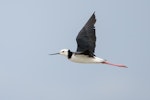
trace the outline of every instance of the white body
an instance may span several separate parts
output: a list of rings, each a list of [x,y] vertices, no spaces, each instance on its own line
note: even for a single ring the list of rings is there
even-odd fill
[[[106,60],[99,58],[95,56],[94,57],[90,57],[87,55],[86,55],[82,54],[84,55],[78,54],[73,53],[71,56],[71,58],[69,58],[70,61],[78,63],[101,63],[105,61],[106,61]],[[66,57],[68,56],[68,51],[70,50],[66,49],[63,49],[58,53]]]
[[[69,60],[73,62],[80,63],[101,63],[105,61],[107,60],[105,60],[100,58],[93,56],[95,57],[90,57],[86,55],[83,55],[73,54],[71,58]]]

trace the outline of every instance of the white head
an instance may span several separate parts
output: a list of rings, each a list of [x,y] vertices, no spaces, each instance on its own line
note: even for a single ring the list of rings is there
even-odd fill
[[[70,50],[66,49],[61,49],[63,50],[60,50],[59,54],[61,55],[68,56],[68,51]]]
[[[69,49],[63,49],[59,51],[59,53],[50,54],[50,55],[54,55],[59,54],[67,57],[68,55],[68,53]]]

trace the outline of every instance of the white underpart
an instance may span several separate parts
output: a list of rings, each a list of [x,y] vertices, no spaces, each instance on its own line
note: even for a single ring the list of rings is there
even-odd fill
[[[105,61],[107,60],[105,60],[100,58],[93,56],[95,57],[90,57],[86,55],[77,55],[73,54],[71,58],[72,59],[68,59],[72,61],[72,62],[81,63],[101,63]]]

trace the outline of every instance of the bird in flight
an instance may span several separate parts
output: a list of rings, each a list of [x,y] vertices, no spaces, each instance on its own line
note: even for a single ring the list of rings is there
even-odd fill
[[[64,56],[68,58],[70,61],[78,63],[95,63],[100,64],[98,63],[105,64],[106,64],[119,67],[127,68],[128,67],[122,64],[115,64],[111,63],[108,61],[104,59],[98,57],[94,54],[96,45],[96,41],[95,28],[94,24],[96,23],[95,12],[94,12],[87,22],[82,29],[81,29],[76,38],[77,45],[77,49],[76,52],[69,51],[71,50],[69,49],[63,49],[59,51],[61,52],[50,54],[51,55],[55,55],[59,54]]]

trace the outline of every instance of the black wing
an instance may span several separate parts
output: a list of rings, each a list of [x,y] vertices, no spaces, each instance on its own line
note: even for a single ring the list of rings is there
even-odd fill
[[[92,56],[94,55],[95,47],[96,46],[95,41],[96,43],[95,29],[94,25],[96,21],[95,17],[95,13],[93,13],[93,14],[82,29],[81,30],[78,35],[76,39],[77,43],[77,52],[79,52],[84,53],[84,51],[87,55]]]

